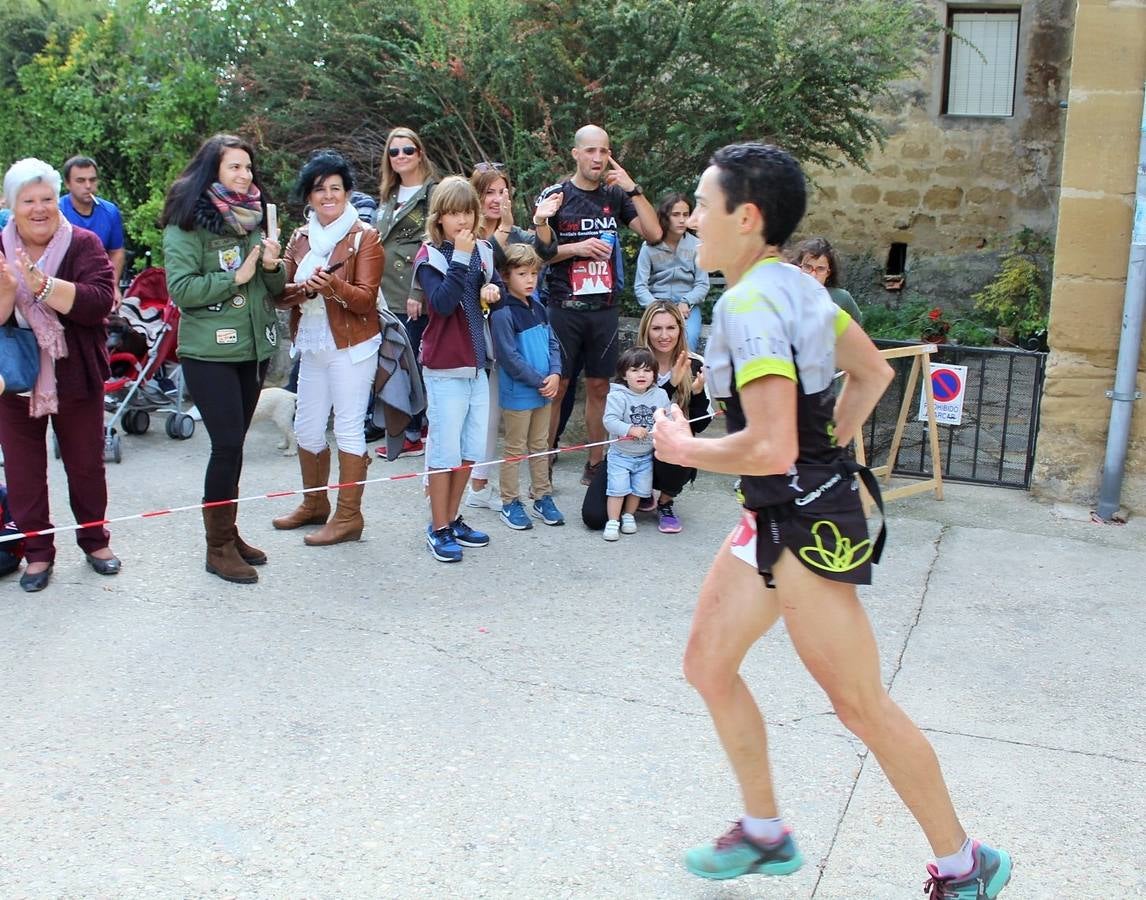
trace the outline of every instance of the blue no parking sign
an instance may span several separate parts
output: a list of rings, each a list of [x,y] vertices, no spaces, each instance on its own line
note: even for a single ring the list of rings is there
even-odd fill
[[[963,366],[931,363],[931,378],[932,390],[935,402],[936,420],[939,424],[957,425],[961,424],[962,413],[967,371],[967,367]],[[920,385],[920,404],[918,420],[927,421],[926,398],[923,386]]]

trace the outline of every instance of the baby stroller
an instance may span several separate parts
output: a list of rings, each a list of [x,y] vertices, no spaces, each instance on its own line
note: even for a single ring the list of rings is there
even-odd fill
[[[148,267],[135,276],[125,294],[119,313],[109,323],[109,345],[112,374],[104,386],[105,408],[113,415],[105,426],[105,460],[118,463],[123,459],[117,424],[128,434],[142,434],[149,430],[152,413],[167,414],[166,433],[173,440],[186,440],[194,434],[195,420],[182,410],[183,382],[176,351],[179,309],[171,300],[167,288],[164,268]]]

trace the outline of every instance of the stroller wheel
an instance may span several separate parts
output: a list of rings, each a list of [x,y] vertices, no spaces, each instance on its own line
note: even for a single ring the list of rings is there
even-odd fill
[[[193,435],[195,426],[194,420],[191,416],[180,413],[174,413],[168,417],[166,425],[166,431],[169,437],[176,440],[187,440]]]
[[[133,410],[126,412],[123,418],[123,426],[126,433],[136,435],[141,435],[148,431],[150,424],[150,416],[146,410]]]
[[[113,462],[117,464],[121,463],[122,459],[121,440],[119,435],[114,430],[105,433],[104,448],[104,458],[106,462]]]

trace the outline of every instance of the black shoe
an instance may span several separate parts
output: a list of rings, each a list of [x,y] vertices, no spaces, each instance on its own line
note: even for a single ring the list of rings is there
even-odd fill
[[[26,572],[20,577],[20,585],[23,590],[27,592],[37,592],[42,590],[49,584],[54,564],[53,562],[44,570],[35,574],[29,574]]]
[[[98,558],[90,554],[84,554],[88,563],[95,572],[101,575],[108,576],[116,575],[120,572],[122,564],[120,559],[115,556],[105,559]]]
[[[364,435],[367,443],[373,443],[382,439],[386,436],[386,431],[384,427],[380,427],[376,425],[371,421],[366,421],[364,425]]]

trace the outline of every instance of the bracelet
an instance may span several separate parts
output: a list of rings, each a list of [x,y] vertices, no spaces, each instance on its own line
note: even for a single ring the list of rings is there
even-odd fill
[[[497,228],[494,233],[503,233],[510,236],[511,232],[510,229],[504,228]]]
[[[48,276],[43,283],[38,291],[33,294],[33,299],[37,302],[43,302],[51,293],[54,287],[54,277]]]
[[[536,216],[533,220],[534,227],[540,227],[548,224],[549,221],[548,218],[542,218],[539,222]]]

